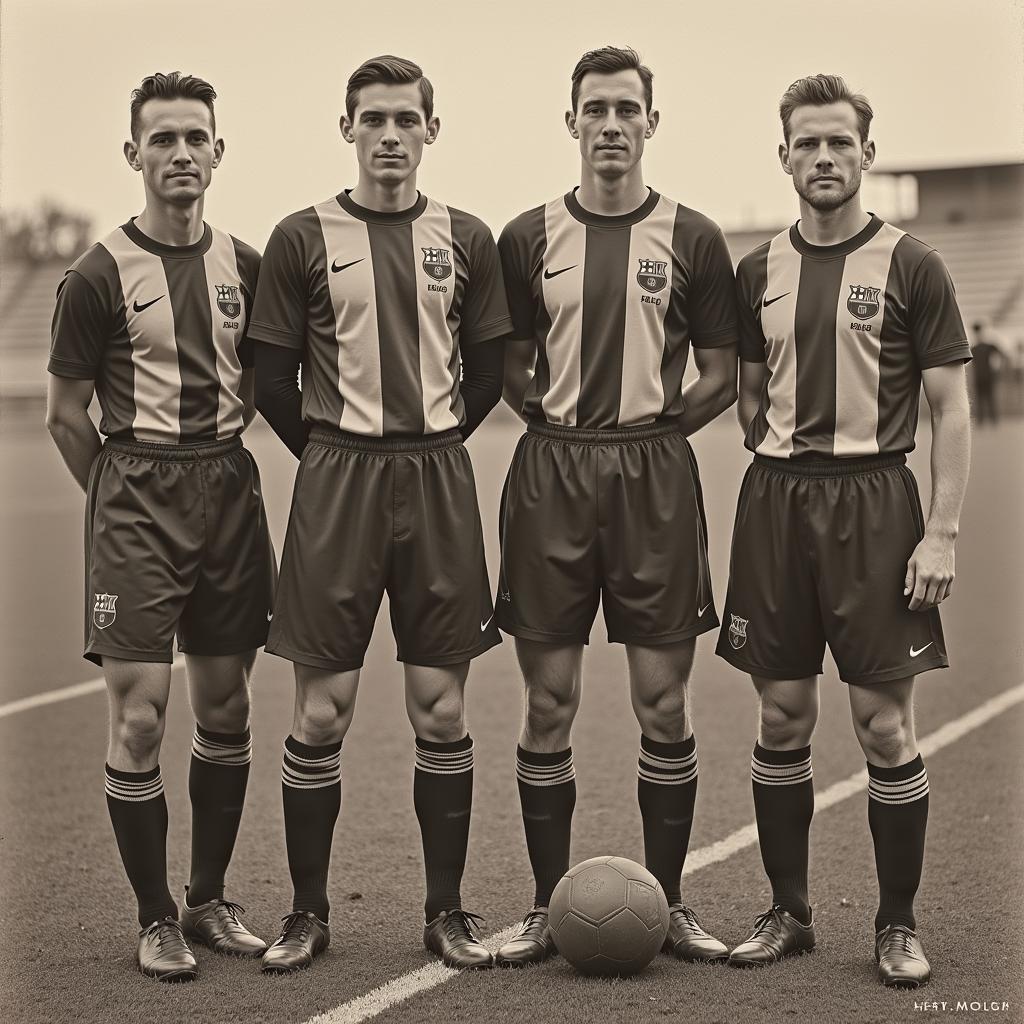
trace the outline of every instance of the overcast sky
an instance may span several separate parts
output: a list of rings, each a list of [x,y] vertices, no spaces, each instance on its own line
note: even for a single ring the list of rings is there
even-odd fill
[[[176,69],[208,78],[218,91],[217,123],[228,149],[208,195],[206,219],[261,248],[279,218],[355,183],[354,152],[336,130],[347,76],[361,60],[388,51],[417,60],[434,83],[443,132],[420,168],[423,191],[484,217],[496,232],[512,216],[565,190],[578,180],[578,154],[564,127],[571,69],[583,50],[608,43],[633,45],[653,70],[661,124],[645,155],[645,180],[657,189],[731,227],[751,220],[784,222],[795,215],[794,197],[776,159],[778,98],[792,79],[821,71],[839,73],[869,97],[877,113],[873,130],[880,168],[1021,159],[1024,154],[1024,4],[1017,0],[778,0],[771,4],[725,0],[591,0],[516,0],[500,4],[459,0],[370,0],[361,4],[315,0],[154,3],[149,0],[4,0],[0,14],[1,201],[13,209],[50,196],[89,213],[100,236],[142,208],[142,183],[122,159],[130,91],[147,73]]]

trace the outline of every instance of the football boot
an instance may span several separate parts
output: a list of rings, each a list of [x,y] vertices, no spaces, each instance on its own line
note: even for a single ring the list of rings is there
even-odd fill
[[[878,978],[886,987],[916,988],[927,983],[930,978],[930,966],[925,956],[921,942],[915,931],[903,925],[888,925],[875,935],[875,959],[878,966]]]
[[[549,914],[547,906],[529,910],[513,936],[500,947],[495,955],[495,964],[500,967],[520,967],[528,964],[539,963],[558,953],[549,928]]]
[[[328,947],[330,940],[330,928],[310,911],[295,911],[282,918],[284,923],[281,935],[263,954],[261,969],[264,973],[290,973],[309,967],[313,960]]]
[[[186,937],[207,947],[218,953],[246,957],[261,956],[267,950],[267,943],[247,930],[239,921],[238,915],[245,912],[241,906],[221,898],[212,900],[191,908],[185,899],[180,916],[183,931]]]
[[[164,982],[193,981],[197,976],[197,963],[183,936],[181,925],[173,917],[166,917],[155,922],[140,931],[137,955],[139,969],[145,975]]]
[[[724,944],[704,930],[695,912],[682,904],[673,904],[669,906],[670,922],[663,948],[664,952],[674,955],[678,959],[691,962],[717,962],[726,960],[729,956],[729,950]]]
[[[440,957],[445,965],[455,969],[485,969],[493,966],[493,955],[479,940],[478,925],[483,919],[477,915],[457,909],[442,912],[424,927],[423,940],[426,948]]]
[[[804,925],[777,904],[756,919],[754,931],[749,938],[733,949],[728,959],[730,966],[747,967],[771,964],[791,955],[809,952],[815,947],[815,935],[813,923]]]

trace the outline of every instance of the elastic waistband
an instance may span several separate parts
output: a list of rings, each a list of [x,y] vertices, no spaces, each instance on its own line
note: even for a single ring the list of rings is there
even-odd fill
[[[853,458],[813,459],[784,459],[755,455],[753,461],[754,465],[776,472],[792,476],[822,478],[830,478],[862,474],[906,464],[906,456],[903,452]]]
[[[625,444],[658,438],[674,433],[678,433],[678,419],[656,421],[652,423],[619,428],[597,429],[552,424],[545,421],[529,421],[526,432],[551,439],[580,444]]]
[[[416,436],[401,436],[381,437],[358,434],[338,429],[323,427],[314,427],[310,433],[309,442],[337,449],[361,452],[387,454],[413,453],[453,447],[462,444],[463,440],[461,430],[453,429],[432,435]]]
[[[126,454],[164,462],[181,462],[198,461],[218,458],[241,449],[243,445],[241,437],[237,435],[229,439],[198,442],[190,444],[167,444],[143,441],[107,438],[103,446],[104,450]]]

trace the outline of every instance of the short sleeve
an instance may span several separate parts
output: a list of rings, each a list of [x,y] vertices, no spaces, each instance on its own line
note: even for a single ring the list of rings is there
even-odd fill
[[[51,328],[51,345],[47,371],[56,376],[78,379],[95,379],[107,344],[113,332],[111,313],[93,286],[78,272],[70,270],[58,286],[56,302]]]
[[[468,278],[461,311],[460,332],[460,344],[468,345],[498,338],[511,332],[512,324],[509,316],[501,263],[496,245],[489,229],[479,221],[470,239]]]
[[[737,330],[735,279],[730,253],[720,229],[706,243],[697,247],[694,285],[689,297],[689,319],[692,344],[696,347],[716,347],[735,342]]]
[[[529,284],[529,273],[521,241],[510,223],[502,232],[498,241],[498,249],[502,267],[505,289],[514,338],[525,340],[534,338],[536,311],[534,301]]]
[[[951,279],[938,252],[932,249],[915,268],[911,282],[908,315],[908,330],[915,348],[919,365],[923,369],[954,362],[970,360],[971,354]]]
[[[251,318],[247,328],[247,338],[302,350],[305,343],[308,287],[305,266],[295,242],[278,225],[268,241],[260,266]]]
[[[738,332],[738,352],[739,358],[748,362],[766,362],[765,339],[756,311],[762,300],[762,296],[756,293],[752,276],[745,271],[742,263],[737,273],[735,289]]]

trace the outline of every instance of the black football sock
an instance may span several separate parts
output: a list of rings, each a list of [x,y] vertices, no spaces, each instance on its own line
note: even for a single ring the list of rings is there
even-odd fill
[[[186,903],[193,908],[211,900],[223,898],[225,874],[231,857],[241,818],[250,766],[252,746],[249,729],[237,734],[212,732],[197,725],[194,733],[189,776],[189,793],[192,809],[191,873]]]
[[[535,906],[547,906],[555,886],[568,869],[572,818],[576,797],[575,775],[571,748],[553,753],[531,752],[517,745],[517,775],[527,846],[535,880]]]
[[[772,886],[772,901],[805,925],[810,923],[811,912],[808,900],[808,859],[809,831],[814,809],[814,797],[810,746],[792,750],[770,750],[756,742],[751,763],[752,784],[759,843],[763,865]]]
[[[108,809],[123,865],[138,902],[138,918],[141,926],[145,927],[165,917],[177,918],[177,908],[168,889],[166,861],[166,839],[168,824],[168,813],[159,766],[145,772],[133,772],[114,769],[105,765],[105,789]]]
[[[879,907],[875,919],[876,932],[889,925],[901,925],[915,929],[914,899],[921,881],[929,803],[928,775],[922,759],[919,755],[906,764],[891,769],[868,764],[868,818],[874,846],[879,888]]]
[[[465,866],[469,835],[473,788],[473,742],[468,734],[460,740],[448,743],[427,741],[417,737],[415,743],[414,805],[421,832],[426,880],[425,919],[430,922],[442,911],[461,909],[460,887]]]
[[[669,743],[656,741],[642,735],[638,765],[638,799],[642,818],[646,866],[661,884],[670,905],[681,903],[681,874],[688,847],[692,825],[698,778],[697,755],[694,735],[683,741]]]
[[[330,907],[327,895],[327,885],[334,829],[341,805],[341,742],[320,746],[305,745],[289,735],[285,741],[282,772],[282,786],[287,853],[293,888],[293,911],[312,911],[321,921],[328,922]]]

